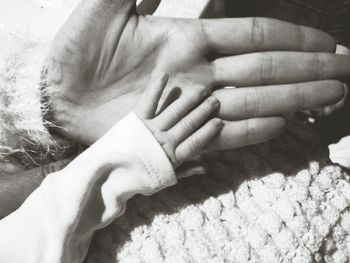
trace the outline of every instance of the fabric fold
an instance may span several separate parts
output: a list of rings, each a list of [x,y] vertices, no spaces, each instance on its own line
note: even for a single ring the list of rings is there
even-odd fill
[[[137,194],[150,195],[166,187],[176,184],[177,180],[172,165],[162,148],[152,134],[137,116],[131,113],[117,124],[92,146],[68,165],[65,169],[47,176],[38,189],[34,191],[19,209],[7,217],[0,221],[0,262],[53,263],[71,263],[82,262],[88,250],[93,235],[95,231],[104,227],[124,212],[127,200]]]

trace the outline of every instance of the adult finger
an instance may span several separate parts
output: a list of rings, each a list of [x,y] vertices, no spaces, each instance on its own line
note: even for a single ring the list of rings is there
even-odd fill
[[[199,129],[184,141],[176,148],[175,153],[176,158],[180,164],[181,163],[189,159],[190,159],[201,151],[218,133],[221,129],[223,125],[223,121],[217,118],[216,118],[207,122],[204,126]]]
[[[348,89],[348,85],[347,84],[343,84],[344,88],[344,93],[345,93],[343,97],[339,102],[334,105],[329,106],[325,107],[324,112],[326,117],[341,109],[344,107],[348,98],[348,93],[349,93]]]
[[[228,55],[238,54],[261,51],[276,50],[308,51],[311,52],[334,52],[336,45],[334,39],[326,33],[309,27],[295,25],[290,23],[268,18],[231,18],[227,19],[219,19],[201,20],[199,21],[202,27],[208,42],[208,46],[210,50],[220,54],[230,54]]]
[[[299,112],[298,116],[302,119],[300,120],[305,120],[306,117],[308,117],[312,119],[324,117],[328,116],[339,110],[344,107],[346,102],[347,98],[348,89],[346,84],[343,84],[344,88],[344,95],[342,99],[337,102],[337,103],[332,105],[314,109],[306,110]]]
[[[178,122],[186,115],[197,105],[207,96],[209,92],[207,88],[203,86],[193,86],[193,89],[189,92],[185,94],[181,94],[179,98],[177,99],[167,107],[156,117],[157,123],[159,123],[159,128],[163,130],[167,130],[174,126]]]
[[[216,90],[213,94],[220,102],[219,117],[225,120],[239,120],[258,117],[281,115],[288,112],[294,112],[306,109],[312,109],[333,104],[341,100],[344,96],[344,89],[343,85],[340,81],[332,80],[320,81],[302,83],[270,86],[224,89]]]
[[[266,118],[259,118],[237,121],[224,121],[224,125],[221,131],[206,147],[209,150],[221,150],[239,148],[249,145],[251,145],[267,141],[275,137],[280,134],[283,130],[285,126],[286,122],[283,117],[268,117]]]
[[[180,143],[193,133],[196,129],[202,125],[205,121],[209,119],[210,115],[214,113],[214,111],[218,109],[220,105],[218,101],[215,97],[210,97],[205,100],[202,104],[197,107],[172,128],[168,131],[170,136],[174,139],[176,144]]]
[[[266,85],[302,82],[317,80],[334,79],[345,79],[350,77],[350,57],[348,56],[325,53],[286,52],[264,52],[258,53],[227,57],[218,59],[212,62],[214,80],[217,85],[246,86]]]

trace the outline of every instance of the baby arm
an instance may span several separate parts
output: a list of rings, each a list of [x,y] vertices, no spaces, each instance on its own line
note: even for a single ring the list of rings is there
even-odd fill
[[[62,170],[47,176],[38,189],[33,192],[20,208],[7,217],[0,221],[0,262],[25,262],[29,263],[52,262],[67,262],[71,263],[82,262],[86,255],[94,232],[98,229],[103,228],[124,212],[126,201],[136,194],[150,195],[177,182],[174,169],[200,151],[210,139],[221,130],[221,120],[207,120],[217,107],[217,103],[211,98],[201,103],[206,96],[205,92],[192,97],[181,97],[159,114],[155,114],[156,106],[167,81],[167,77],[154,80],[146,90],[135,111],[122,120],[92,146]]]

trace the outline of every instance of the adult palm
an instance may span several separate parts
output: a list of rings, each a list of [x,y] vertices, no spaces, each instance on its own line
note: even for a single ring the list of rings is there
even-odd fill
[[[270,19],[255,18],[206,20],[192,19],[175,19],[136,15],[135,1],[127,0],[83,0],[65,24],[55,39],[48,65],[48,87],[54,120],[64,135],[84,144],[91,144],[133,108],[153,72],[166,72],[170,74],[170,83],[167,91],[174,91],[173,87],[180,87],[182,96],[193,95],[199,88],[211,90],[225,86],[245,87],[234,89],[218,89],[215,94],[221,102],[220,116],[225,120],[225,125],[220,136],[213,142],[212,147],[223,149],[238,147],[266,140],[279,133],[285,122],[281,115],[286,112],[318,107],[333,104],[343,97],[343,87],[340,81],[333,80],[343,78],[350,74],[350,61],[347,56],[334,55],[335,44],[333,39],[326,34],[316,30]],[[198,83],[197,88],[187,88],[187,81]]]

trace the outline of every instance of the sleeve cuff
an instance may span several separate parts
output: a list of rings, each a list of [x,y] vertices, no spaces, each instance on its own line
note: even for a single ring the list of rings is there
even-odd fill
[[[0,261],[13,262],[37,262],[81,262],[87,253],[90,242],[95,231],[104,227],[124,212],[127,200],[136,194],[149,195],[171,185],[175,184],[177,180],[171,163],[168,159],[162,148],[152,134],[143,123],[135,114],[131,113],[117,124],[99,140],[62,170],[47,176],[40,186],[30,195],[20,208],[7,217],[0,221],[0,245],[7,250],[0,250]],[[18,254],[14,252],[8,244],[16,244],[15,249],[22,251]]]
[[[116,132],[115,136],[121,136],[128,140],[130,146],[135,154],[139,159],[148,175],[150,176],[151,180],[148,188],[149,190],[147,194],[152,194],[162,189],[177,183],[176,175],[172,164],[165,153],[163,149],[152,133],[136,115],[135,113],[130,113],[108,132],[112,135]],[[119,134],[124,133],[126,134]]]

